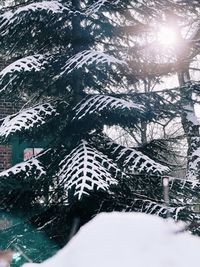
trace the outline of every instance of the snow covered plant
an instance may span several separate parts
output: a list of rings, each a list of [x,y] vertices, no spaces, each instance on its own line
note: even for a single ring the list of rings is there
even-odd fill
[[[155,214],[165,217],[169,214],[176,219],[191,221],[198,217],[190,204],[193,197],[198,198],[200,185],[197,181],[189,181],[169,177],[170,193],[170,205],[167,209],[163,199],[162,178],[170,172],[168,157],[160,157],[163,146],[155,147],[151,142],[150,153],[145,154],[144,143],[129,147],[115,141],[104,130],[106,126],[117,126],[134,133],[149,123],[156,123],[160,121],[180,117],[180,97],[175,98],[172,93],[148,95],[133,93],[139,80],[148,77],[146,62],[134,45],[143,28],[139,18],[144,19],[143,14],[147,14],[155,20],[156,16],[162,17],[155,7],[147,11],[141,1],[91,0],[50,1],[20,1],[19,5],[5,8],[0,11],[0,52],[5,60],[6,67],[0,71],[0,97],[7,97],[14,102],[22,102],[23,108],[18,112],[1,119],[0,134],[1,142],[18,142],[18,147],[25,142],[36,148],[43,142],[42,150],[39,154],[0,173],[0,208],[19,212],[48,235],[60,245],[64,245],[82,224],[101,211],[137,211]],[[160,1],[155,1],[155,5],[160,6]],[[162,1],[163,11],[165,1]]]
[[[169,171],[168,167],[156,162],[134,148],[128,148],[115,144],[102,132],[104,125],[120,125],[126,127],[135,127],[138,123],[149,120],[146,107],[127,97],[122,98],[110,92],[117,85],[116,80],[122,79],[121,72],[129,66],[126,61],[114,53],[99,50],[95,49],[87,42],[81,39],[77,41],[80,31],[85,31],[95,37],[94,31],[98,30],[97,24],[94,29],[90,29],[90,22],[102,6],[106,5],[106,1],[99,1],[82,10],[79,1],[70,5],[55,1],[44,1],[21,6],[16,9],[2,13],[0,17],[1,24],[0,28],[1,44],[4,52],[12,46],[19,58],[23,52],[25,56],[13,62],[0,72],[0,92],[4,95],[14,96],[23,101],[29,101],[26,108],[22,109],[16,114],[10,115],[3,120],[0,129],[0,135],[3,141],[9,140],[16,135],[22,138],[40,140],[45,138],[49,140],[48,146],[36,157],[21,163],[1,173],[2,179],[9,176],[16,177],[23,184],[24,179],[30,182],[40,180],[40,193],[33,193],[31,201],[36,201],[40,195],[49,203],[60,201],[68,202],[81,201],[84,197],[99,192],[107,192],[135,174],[148,174],[161,175]],[[14,43],[14,37],[17,32],[21,35],[18,41]],[[45,35],[41,36],[40,31],[44,31]],[[113,0],[113,7],[118,3]],[[32,53],[39,50],[40,53]],[[83,41],[87,44],[82,45]]]

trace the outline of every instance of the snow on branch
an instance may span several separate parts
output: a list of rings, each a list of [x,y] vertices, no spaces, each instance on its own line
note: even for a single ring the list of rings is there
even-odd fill
[[[106,2],[109,2],[106,0],[101,0],[97,1],[97,2],[93,4],[88,7],[85,13],[86,16],[89,16],[97,13],[101,7],[105,5]]]
[[[18,164],[0,173],[0,177],[8,177],[12,176],[23,177],[28,177],[32,176],[37,179],[41,178],[42,177],[46,174],[46,172],[41,162],[36,158],[33,158],[29,160]]]
[[[67,74],[71,73],[74,69],[78,69],[81,68],[86,65],[87,66],[88,66],[94,63],[99,64],[109,64],[107,65],[114,64],[126,64],[126,62],[122,60],[118,59],[111,55],[109,55],[103,52],[91,50],[85,50],[80,52],[68,59],[64,67],[62,68],[63,70],[59,76],[62,76],[63,74]]]
[[[148,157],[141,152],[136,150],[133,148],[128,148],[117,144],[112,142],[108,142],[106,145],[109,151],[115,159],[117,162],[121,163],[125,171],[130,173],[133,174],[141,173],[154,174],[161,175],[166,173],[169,172],[169,168],[158,163]]]
[[[36,54],[38,55],[29,56],[20,59],[12,63],[5,68],[0,72],[0,75],[1,79],[5,77],[5,76],[9,74],[10,75],[15,72],[28,71],[32,71],[32,70],[36,71],[40,71],[40,70],[47,62],[47,57],[43,56],[45,55]]]
[[[25,21],[27,19],[37,19],[39,15],[40,19],[40,21],[46,12],[47,17],[50,14],[61,14],[65,11],[69,11],[69,9],[57,1],[43,1],[41,2],[31,3],[31,4],[21,7],[20,7],[14,12],[9,11],[4,13],[5,14],[0,15],[0,33],[2,36],[8,33],[9,26],[14,27],[15,25]]]
[[[155,201],[140,199],[135,199],[133,203],[132,203],[130,207],[133,211],[133,208],[135,211],[144,213],[148,214],[152,214],[157,215],[163,217],[167,217],[167,214],[170,213],[170,214],[175,220],[175,221],[179,220],[179,218],[180,214],[185,212],[186,208],[185,206],[169,207],[165,207],[167,206],[163,203],[164,204],[153,202]],[[127,207],[127,210],[129,210],[129,207]]]
[[[41,71],[48,63],[49,57],[40,54],[36,54],[38,55],[28,56],[20,59],[12,63],[5,68],[0,72],[0,92],[4,91],[10,85],[16,84],[19,81],[21,83],[23,79],[22,75],[27,75],[27,73],[33,73]]]
[[[13,17],[13,13],[10,11],[5,12],[4,14],[0,15],[0,33],[2,30],[8,23],[12,18]]]
[[[60,169],[58,175],[61,183],[65,186],[66,190],[74,189],[74,196],[78,196],[79,201],[83,195],[89,195],[90,191],[97,190],[102,190],[107,191],[110,185],[117,184],[116,176],[122,173],[113,162],[106,156],[94,148],[93,148],[83,139],[78,146],[68,155],[59,163]]]
[[[44,124],[45,123],[51,118],[58,115],[56,108],[51,105],[53,104],[47,103],[43,103],[45,104],[38,105],[32,108],[30,108],[23,110],[16,114],[12,115],[6,117],[0,127],[0,137],[6,138],[10,136],[11,134],[25,130],[28,130],[34,127],[38,127]]]
[[[74,109],[75,113],[73,120],[79,120],[89,115],[94,115],[101,116],[105,113],[109,112],[114,113],[117,111],[134,111],[138,113],[143,112],[143,106],[123,99],[117,98],[111,96],[101,95],[96,95],[92,96],[88,96],[81,101]]]
[[[184,191],[184,194],[185,198],[187,194],[190,194],[190,197],[195,196],[199,197],[200,187],[200,182],[197,180],[193,180],[186,177],[181,178],[170,176],[168,176],[169,180],[170,191],[171,190],[173,190],[178,194],[179,191],[182,195]]]
[[[95,14],[98,13],[101,8],[107,4],[117,5],[120,1],[121,0],[98,0],[97,2],[89,6],[86,10],[85,14],[86,16],[90,16]]]
[[[15,14],[20,14],[21,12],[28,11],[34,11],[32,12],[43,10],[47,11],[48,13],[52,12],[53,13],[61,13],[65,10],[69,11],[69,9],[61,4],[60,2],[56,1],[43,1],[41,2],[31,3],[31,4],[21,7],[16,10]]]

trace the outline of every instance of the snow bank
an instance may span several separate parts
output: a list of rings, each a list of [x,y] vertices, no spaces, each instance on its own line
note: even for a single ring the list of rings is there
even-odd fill
[[[54,256],[41,264],[40,267],[116,267],[179,267],[198,266],[199,260],[200,239],[187,233],[177,233],[177,229],[181,227],[171,221],[167,222],[160,218],[155,216],[136,213],[111,213],[109,214],[103,213],[84,226],[68,245]],[[26,264],[22,267],[35,267],[39,264]]]

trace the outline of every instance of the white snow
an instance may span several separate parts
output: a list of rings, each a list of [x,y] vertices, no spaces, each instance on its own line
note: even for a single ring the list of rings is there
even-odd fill
[[[123,163],[123,167],[127,168],[127,170],[131,173],[139,173],[143,172],[150,173],[156,173],[163,174],[169,172],[169,168],[161,164],[156,162],[145,155],[141,152],[136,150],[133,148],[124,147],[120,145],[116,144],[112,142],[108,142],[109,150],[111,150],[111,153],[115,155],[117,161],[122,160],[120,159],[124,158]]]
[[[4,13],[5,14],[0,15],[0,20],[1,24],[0,27],[0,32],[2,29],[4,34],[6,32],[4,28],[6,25],[10,24],[14,23],[13,24],[19,20],[19,16],[22,16],[22,12],[23,14],[25,12],[30,14],[30,12],[43,11],[55,13],[63,13],[64,11],[68,11],[70,10],[57,1],[41,1],[43,2],[32,3],[22,7],[20,7],[14,12],[9,11]]]
[[[8,177],[12,174],[17,175],[15,174],[19,174],[23,172],[26,173],[26,177],[27,177],[34,172],[33,171],[34,169],[36,173],[37,171],[37,178],[39,178],[47,173],[46,172],[44,169],[44,168],[39,160],[35,158],[31,158],[30,160],[17,164],[10,168],[1,172],[0,173],[0,177]],[[29,172],[30,170],[30,174]]]
[[[11,134],[15,132],[30,129],[34,127],[37,127],[44,124],[49,117],[58,115],[55,108],[49,103],[43,103],[45,104],[38,105],[32,108],[30,108],[23,110],[16,114],[7,116],[0,127],[0,137],[4,137],[6,138]]]
[[[101,189],[102,190],[108,190],[109,186],[113,184],[117,184],[117,180],[113,178],[114,174],[113,172],[117,173],[121,171],[111,162],[108,157],[95,149],[89,146],[86,140],[82,140],[78,146],[68,155],[63,159],[59,165],[60,169],[58,176],[61,182],[64,183],[67,190],[75,186],[75,195],[77,195],[80,200],[83,194],[89,195],[88,191],[94,190],[94,186],[96,186],[97,190]],[[105,164],[109,166],[106,169]],[[110,174],[110,168],[113,171]]]
[[[5,68],[0,72],[0,76],[2,79],[5,75],[10,74],[15,72],[19,72],[32,71],[32,70],[36,71],[40,71],[43,66],[47,63],[46,57],[44,55],[38,54],[37,55],[29,56],[22,58],[12,63]]]
[[[0,30],[4,28],[3,27],[8,23],[8,21],[12,18],[13,14],[11,11],[8,11],[4,13],[5,14],[0,15],[0,21],[1,25],[0,26]]]
[[[106,0],[100,0],[98,1],[87,8],[86,13],[85,11],[86,16],[89,16],[97,13],[101,7],[105,5],[106,2],[109,2]]]
[[[126,62],[122,60],[118,59],[113,56],[100,51],[89,50],[85,50],[80,52],[68,59],[64,67],[63,66],[63,70],[59,76],[62,76],[63,74],[67,74],[71,73],[74,69],[78,69],[82,67],[86,64],[87,65],[93,64],[94,62],[97,64],[103,64],[107,63],[109,65],[113,63],[118,64],[126,64]]]
[[[92,16],[97,13],[98,13],[101,8],[102,7],[109,3],[111,5],[112,3],[113,7],[115,4],[115,6],[121,1],[119,0],[98,0],[97,2],[93,4],[88,7],[85,13],[86,16]]]
[[[69,11],[70,10],[57,1],[41,1],[43,2],[32,3],[23,7],[19,7],[14,14],[20,14],[22,12],[32,11],[34,12],[40,10],[45,10],[49,12],[56,13],[61,13],[65,10]]]
[[[71,240],[69,244],[55,255],[55,256],[40,264],[41,267],[129,267],[180,267],[199,266],[199,257],[200,239],[187,233],[178,233],[178,229],[182,229],[183,225],[176,224],[171,221],[167,221],[155,216],[138,213],[115,213],[105,214],[99,215],[94,219],[83,227],[75,237]],[[35,267],[39,265],[30,263],[22,265],[24,267]]]
[[[87,97],[80,102],[74,109],[76,112],[76,114],[73,120],[79,120],[83,117],[88,114],[91,114],[96,112],[100,113],[106,110],[108,111],[110,109],[114,111],[116,109],[125,109],[143,111],[144,107],[142,105],[132,102],[110,96],[102,95],[95,95],[93,96]]]

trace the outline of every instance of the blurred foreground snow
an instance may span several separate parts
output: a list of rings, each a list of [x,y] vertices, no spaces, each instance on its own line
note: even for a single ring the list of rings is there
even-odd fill
[[[160,218],[155,216],[138,213],[116,213],[104,213],[99,215],[94,219],[83,227],[76,236],[72,239],[69,244],[55,255],[55,256],[40,264],[26,264],[22,267],[95,267],[131,267],[135,266],[140,267],[179,267],[198,266],[200,263],[199,255],[200,245],[200,239],[187,233],[177,233],[182,226],[176,224],[171,220],[167,222]]]

